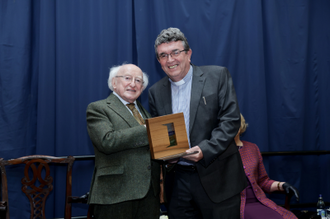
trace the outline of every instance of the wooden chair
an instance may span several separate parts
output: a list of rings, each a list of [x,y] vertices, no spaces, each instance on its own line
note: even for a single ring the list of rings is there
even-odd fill
[[[285,195],[285,201],[283,205],[279,205],[290,211],[290,201],[293,195],[294,194],[289,193],[291,194],[288,194],[284,191],[275,191],[270,194],[280,194]]]
[[[10,217],[9,213],[8,192],[6,166],[23,164],[25,165],[24,176],[21,181],[22,185],[22,190],[28,198],[31,208],[31,219],[40,218],[45,219],[45,205],[47,197],[53,189],[53,178],[50,174],[50,169],[49,164],[61,164],[67,166],[66,177],[65,207],[64,214],[64,219],[71,219],[71,209],[72,203],[87,203],[87,196],[77,197],[72,196],[72,168],[75,158],[71,156],[63,158],[41,155],[31,155],[9,160],[0,159],[1,177],[1,185],[2,199],[0,202],[0,213],[2,213],[1,218],[9,219]],[[87,218],[91,217],[89,214]]]
[[[285,209],[290,210],[290,200],[292,196],[293,195],[287,194],[286,195],[284,207]]]

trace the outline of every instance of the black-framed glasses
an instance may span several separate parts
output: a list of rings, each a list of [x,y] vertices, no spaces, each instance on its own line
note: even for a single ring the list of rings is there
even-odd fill
[[[163,53],[159,55],[159,59],[162,60],[163,60],[167,59],[169,55],[173,58],[177,57],[182,53],[180,52],[186,51],[188,50],[183,49],[185,50],[180,50],[182,51],[178,50],[173,51],[169,54]]]
[[[129,75],[123,75],[121,76],[116,76],[114,77],[119,77],[123,78],[125,82],[131,83],[133,80],[134,78],[134,82],[138,85],[142,85],[144,82],[142,78],[136,77],[135,78]]]

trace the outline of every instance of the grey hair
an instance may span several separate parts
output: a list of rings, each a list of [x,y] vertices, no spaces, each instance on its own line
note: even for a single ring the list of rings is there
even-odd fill
[[[155,53],[158,60],[158,56],[157,47],[162,44],[165,43],[180,41],[182,41],[183,46],[185,51],[191,50],[190,49],[190,48],[187,40],[183,33],[177,28],[173,28],[171,27],[167,29],[163,29],[160,34],[156,38],[154,47],[155,49]]]
[[[118,73],[121,67],[127,64],[128,63],[124,63],[124,64],[118,66],[114,66],[110,68],[110,70],[108,80],[108,86],[111,91],[113,91],[114,88],[113,87],[112,83],[111,83],[113,79]],[[147,87],[149,82],[148,75],[144,72],[141,70],[143,74],[143,84],[142,91]]]

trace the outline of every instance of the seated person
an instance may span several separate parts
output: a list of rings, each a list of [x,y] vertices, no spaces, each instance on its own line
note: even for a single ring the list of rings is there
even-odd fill
[[[294,193],[294,194],[298,202],[299,198],[299,194],[298,190],[287,182],[283,182],[275,181],[269,178],[264,166],[262,156],[257,145],[249,142],[240,140],[240,135],[245,132],[247,125],[243,116],[241,114],[241,125],[238,133],[235,138],[235,141],[239,149],[243,164],[245,173],[248,179],[249,184],[247,188],[241,192],[241,196],[240,219],[265,219],[263,218],[271,219],[287,219],[298,218],[293,213],[279,206],[271,200],[267,198],[264,192],[270,193],[276,191],[284,191],[287,193]]]

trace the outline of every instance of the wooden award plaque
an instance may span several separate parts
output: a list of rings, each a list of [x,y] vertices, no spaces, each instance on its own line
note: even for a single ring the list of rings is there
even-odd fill
[[[185,123],[183,113],[178,113],[146,119],[146,124],[149,141],[149,143],[152,159],[167,160],[177,158],[186,155],[186,150],[189,149],[189,145],[187,137]]]

